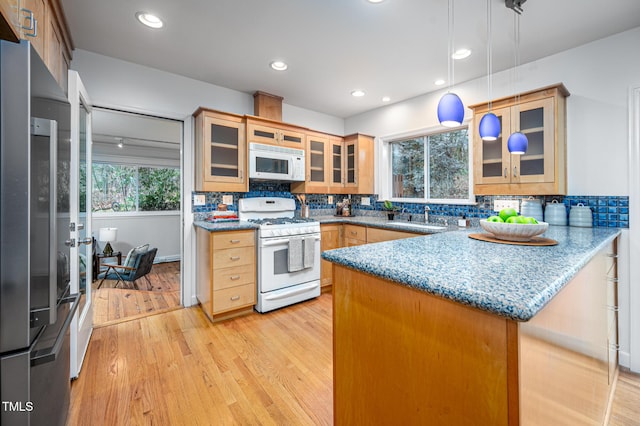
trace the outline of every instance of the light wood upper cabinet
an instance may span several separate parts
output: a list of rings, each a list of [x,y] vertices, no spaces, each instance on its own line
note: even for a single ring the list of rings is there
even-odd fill
[[[46,62],[45,47],[45,41],[47,36],[48,18],[47,14],[48,8],[44,0],[20,0],[19,24],[21,29],[21,38],[30,41],[41,58]]]
[[[270,120],[262,119],[255,117],[247,117],[247,139],[249,143],[259,143],[282,146],[301,149],[305,149],[305,134],[304,129]]]
[[[0,11],[2,15],[0,22],[0,38],[13,41],[18,41],[22,39],[30,41],[36,51],[45,63],[60,86],[67,91],[67,76],[73,47],[70,38],[68,29],[59,0],[0,0]]]
[[[247,156],[247,149],[245,139],[245,124],[242,116],[214,111],[200,108],[194,113],[195,119],[196,167],[195,174],[195,190],[200,191],[219,191],[248,192]]]
[[[481,119],[488,111],[488,104],[482,104],[470,106],[473,111],[474,193],[478,195],[541,195],[566,194],[566,98],[569,94],[564,85],[560,84],[519,95],[519,102],[514,96],[493,101],[491,111],[500,119],[502,127],[500,137],[495,141],[483,141],[479,134],[479,124]],[[507,147],[508,136],[517,131],[521,132],[528,137],[528,149],[524,155],[510,154]]]
[[[291,192],[296,193],[328,193],[330,185],[330,166],[329,162],[330,154],[330,136],[326,134],[311,132],[306,134],[305,159],[305,164],[306,170],[304,182],[295,182],[291,183]]]
[[[373,137],[360,134],[355,134],[344,137],[343,160],[343,181],[346,192],[350,193],[365,194],[372,194],[374,190],[374,142]]]

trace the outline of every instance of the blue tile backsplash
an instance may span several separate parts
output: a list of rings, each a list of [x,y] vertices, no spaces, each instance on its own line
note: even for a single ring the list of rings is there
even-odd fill
[[[449,220],[464,217],[471,219],[473,225],[477,225],[478,220],[494,214],[493,207],[493,199],[526,199],[526,196],[477,196],[475,205],[409,203],[393,202],[398,207],[397,220],[407,220],[411,217],[415,220],[423,220],[426,204],[430,209],[430,222],[445,223]],[[567,196],[539,196],[534,198],[543,200],[544,204],[549,203],[554,199],[565,205],[568,214],[570,208],[580,203],[591,208],[593,216],[593,227],[629,228],[629,196],[585,196],[569,195]],[[196,220],[204,220],[210,211],[217,209],[217,205],[222,203],[222,195],[233,195],[233,205],[229,206],[229,210],[237,210],[238,198],[269,197],[295,198],[295,194],[291,194],[289,183],[269,182],[251,182],[248,193],[208,192],[194,192],[194,194],[205,194],[206,202],[204,206],[191,206]],[[350,196],[343,194],[307,194],[306,198],[312,216],[334,215],[337,203]],[[351,197],[352,210],[356,215],[378,216],[383,215],[382,200],[378,200],[377,195],[365,195],[359,194]],[[360,204],[360,198],[370,196],[371,206],[364,206]],[[334,195],[334,204],[327,204],[328,195]],[[295,205],[299,206],[298,200]]]

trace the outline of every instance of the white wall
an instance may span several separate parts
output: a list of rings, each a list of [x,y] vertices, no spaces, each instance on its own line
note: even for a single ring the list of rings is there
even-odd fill
[[[630,195],[628,158],[629,148],[629,89],[640,86],[640,56],[636,53],[640,44],[640,28],[631,30],[521,66],[518,71],[519,81],[514,82],[512,70],[493,75],[493,98],[510,96],[518,91],[526,91],[562,82],[572,95],[567,99],[567,147],[568,195],[603,195],[626,196]],[[424,95],[348,118],[345,122],[345,133],[361,132],[378,136],[392,135],[412,130],[438,126],[436,110],[439,99],[446,90]],[[629,267],[629,232],[624,230],[621,238],[619,302],[620,360],[623,365],[629,366],[630,335],[632,331],[630,311],[640,306],[631,306],[630,288],[640,286],[639,282],[630,282]],[[485,102],[488,98],[486,77],[453,87],[466,105]],[[467,109],[466,119],[471,117],[471,111]]]
[[[110,243],[115,251],[121,251],[124,258],[131,248],[148,243],[151,248],[156,247],[158,251],[154,262],[163,261],[175,261],[180,260],[180,213],[171,214],[161,213],[159,214],[111,215],[94,215],[92,222],[92,231],[95,237],[99,237],[99,229],[105,227],[117,227],[117,241]],[[104,248],[105,242],[98,242],[100,249]]]
[[[640,27],[632,30],[521,66],[517,84],[513,80],[513,74],[510,70],[493,75],[493,98],[509,96],[518,91],[526,91],[562,82],[572,95],[567,99],[567,119],[568,193],[578,195],[629,195],[627,162],[628,140],[628,89],[640,80],[640,55],[636,54],[640,40]],[[438,125],[436,112],[437,102],[445,91],[424,95],[348,118],[345,122],[345,133],[359,132],[380,136],[384,136]],[[453,91],[457,93],[466,105],[485,102],[488,98],[486,77],[455,86]],[[471,117],[471,111],[467,109],[467,118]]]
[[[181,118],[188,117],[200,106],[238,114],[253,114],[253,95],[206,83],[185,77],[86,51],[75,49],[71,68],[78,71],[95,105],[125,109],[131,111],[152,112],[161,117]],[[286,98],[283,105],[283,121],[308,127],[320,131],[342,135],[344,130],[344,119],[338,118],[286,104]]]

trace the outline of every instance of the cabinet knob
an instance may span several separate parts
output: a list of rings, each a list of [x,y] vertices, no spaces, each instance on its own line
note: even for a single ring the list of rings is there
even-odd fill
[[[231,301],[236,301],[240,299],[240,296],[239,295],[236,295],[231,297],[230,298]]]

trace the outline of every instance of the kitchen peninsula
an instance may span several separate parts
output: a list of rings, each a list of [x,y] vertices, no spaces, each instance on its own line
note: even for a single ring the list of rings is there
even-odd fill
[[[607,417],[610,396],[617,376],[617,230],[605,228],[550,227],[545,236],[559,241],[557,246],[539,247],[489,243],[468,238],[469,231],[456,231],[323,252],[323,258],[333,262],[334,334],[334,424],[466,424],[489,425],[551,424],[603,424]]]

